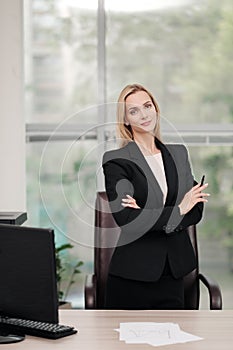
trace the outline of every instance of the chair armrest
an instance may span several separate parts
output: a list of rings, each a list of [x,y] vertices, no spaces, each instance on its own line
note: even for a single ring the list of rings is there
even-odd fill
[[[96,307],[96,276],[94,275],[90,275],[90,274],[86,276],[85,281],[85,309],[95,309]]]
[[[209,293],[210,305],[210,310],[221,310],[222,308],[222,298],[221,291],[219,286],[215,281],[204,275],[200,273],[198,276],[199,280],[207,287]]]

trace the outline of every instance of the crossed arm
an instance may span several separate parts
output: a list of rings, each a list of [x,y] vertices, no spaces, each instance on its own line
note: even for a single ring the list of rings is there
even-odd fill
[[[105,176],[105,180],[106,190],[113,217],[118,225],[127,232],[136,235],[141,235],[151,230],[164,231],[169,234],[170,233],[166,231],[167,223],[172,214],[174,224],[171,228],[177,231],[181,230],[188,226],[199,222],[202,216],[203,204],[206,200],[205,197],[209,195],[200,192],[208,186],[208,184],[201,186],[197,184],[188,191],[179,205],[148,209],[149,208],[140,208],[133,196],[133,190],[126,167],[119,161],[113,159],[103,163],[103,167]]]

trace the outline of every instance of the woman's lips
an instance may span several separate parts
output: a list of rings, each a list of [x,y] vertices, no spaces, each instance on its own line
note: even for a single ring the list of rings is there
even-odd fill
[[[141,124],[143,126],[148,126],[151,122],[152,121],[148,121]]]

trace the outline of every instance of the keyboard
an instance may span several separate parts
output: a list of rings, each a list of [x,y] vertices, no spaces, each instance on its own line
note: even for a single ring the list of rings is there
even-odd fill
[[[13,333],[19,335],[30,335],[38,337],[46,338],[51,339],[56,339],[68,336],[77,333],[77,331],[74,327],[57,324],[38,321],[22,319],[8,317],[4,316],[0,316],[0,331],[7,333]]]

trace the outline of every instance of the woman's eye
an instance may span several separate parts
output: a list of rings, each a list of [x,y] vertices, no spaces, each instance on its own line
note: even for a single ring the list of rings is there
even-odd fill
[[[152,104],[149,104],[145,106],[148,110],[149,109],[152,108]]]
[[[129,114],[130,113],[132,115],[136,115],[137,114],[137,110],[130,110]]]

